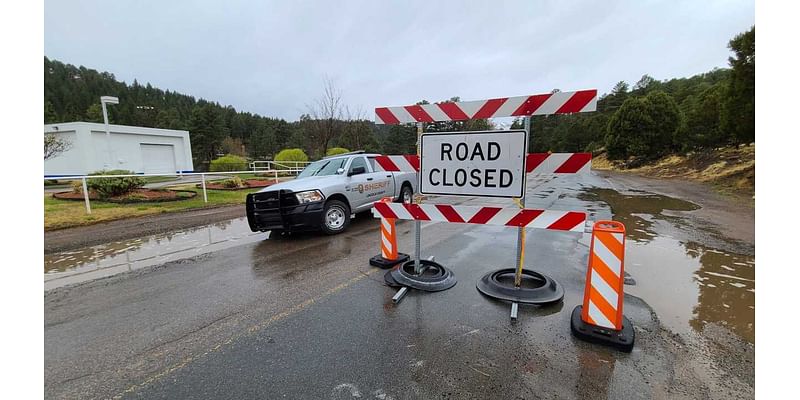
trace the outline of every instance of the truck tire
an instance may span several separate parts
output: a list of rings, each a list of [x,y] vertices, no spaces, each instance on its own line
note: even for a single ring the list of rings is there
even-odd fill
[[[349,224],[350,220],[350,207],[345,203],[338,200],[329,200],[325,205],[323,212],[322,229],[325,234],[332,235],[343,232]]]
[[[400,194],[397,202],[407,204],[411,204],[413,201],[413,191],[410,185],[406,184],[403,184],[401,188]]]

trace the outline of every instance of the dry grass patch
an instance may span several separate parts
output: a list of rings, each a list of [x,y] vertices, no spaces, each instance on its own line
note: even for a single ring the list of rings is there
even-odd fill
[[[667,156],[637,168],[623,169],[622,163],[608,160],[604,153],[592,159],[592,168],[599,170],[611,170],[634,173],[646,176],[662,178],[676,178],[687,179],[712,184],[723,193],[752,197],[755,191],[755,145],[738,147],[727,147],[685,155],[673,155]]]

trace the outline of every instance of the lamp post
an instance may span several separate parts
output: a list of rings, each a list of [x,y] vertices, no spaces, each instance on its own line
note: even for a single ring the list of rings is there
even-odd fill
[[[100,97],[105,127],[107,147],[108,158],[108,162],[106,165],[106,169],[111,169],[113,161],[110,139],[110,132],[109,123],[106,104],[119,104],[119,100],[117,97],[107,96],[102,96]]]

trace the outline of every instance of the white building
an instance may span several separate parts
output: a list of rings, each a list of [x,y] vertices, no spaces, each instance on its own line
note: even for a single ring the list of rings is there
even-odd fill
[[[69,150],[45,161],[44,170],[45,176],[82,175],[101,170],[121,169],[141,173],[162,173],[193,172],[193,165],[189,135],[188,131],[163,129],[118,125],[110,125],[110,147],[106,138],[105,125],[101,123],[72,122],[68,123],[45,124],[44,134],[54,134],[72,143]]]

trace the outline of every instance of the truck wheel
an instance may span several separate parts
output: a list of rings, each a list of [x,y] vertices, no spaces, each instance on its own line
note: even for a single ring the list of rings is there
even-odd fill
[[[344,202],[337,200],[329,200],[325,205],[323,212],[322,231],[329,235],[332,235],[340,233],[346,229],[350,221],[350,209]]]
[[[400,195],[398,201],[398,202],[406,204],[411,204],[413,201],[413,192],[412,188],[408,185],[403,185],[401,189]]]

